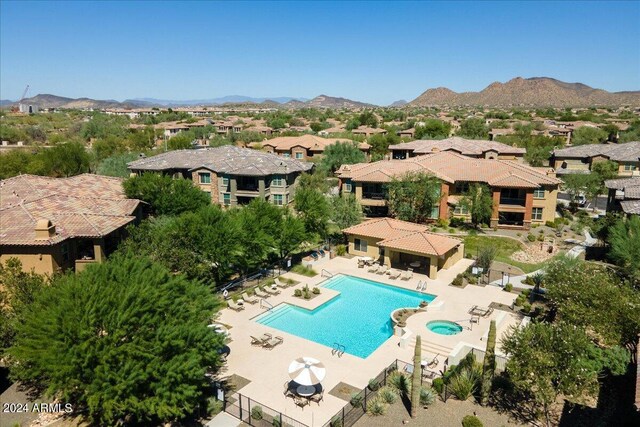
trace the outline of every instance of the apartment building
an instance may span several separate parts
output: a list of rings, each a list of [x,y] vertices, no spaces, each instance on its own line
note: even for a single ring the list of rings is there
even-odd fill
[[[515,147],[494,141],[480,140],[472,140],[459,137],[452,137],[447,139],[437,140],[418,140],[389,146],[392,159],[405,159],[422,155],[446,151],[457,153],[468,157],[479,158],[523,161],[526,150],[522,148]]]
[[[589,144],[554,150],[550,159],[550,163],[556,170],[558,174],[583,173],[589,173],[593,165],[600,161],[613,161],[619,164],[618,175],[624,177],[640,176],[640,141],[615,144]]]
[[[445,219],[455,216],[468,218],[469,214],[459,202],[472,183],[482,183],[488,185],[492,193],[493,200],[492,227],[529,229],[531,224],[554,220],[558,188],[561,183],[550,168],[534,168],[518,162],[506,160],[467,157],[450,151],[441,151],[434,154],[419,156],[403,160],[384,160],[376,162],[342,166],[336,173],[340,181],[340,190],[342,194],[352,193],[368,211],[370,216],[388,216],[387,184],[395,178],[400,179],[409,172],[427,173],[436,176],[441,182],[439,204],[433,207],[432,219]]]
[[[302,136],[282,137],[278,137],[268,140],[249,144],[250,147],[255,148],[261,147],[264,151],[276,154],[280,156],[302,160],[317,158],[322,155],[327,147],[338,142],[345,143],[355,143],[351,140],[347,139],[325,138],[307,134]],[[368,157],[370,149],[370,144],[364,143],[356,143],[359,149]]]
[[[605,185],[608,189],[607,212],[622,212],[627,215],[640,215],[640,176],[635,177],[615,179],[605,181]]]
[[[0,261],[4,262],[11,257],[21,260],[24,271],[33,271],[40,274],[51,274],[69,269],[80,271],[90,264],[102,262],[116,247],[125,236],[125,227],[143,216],[143,202],[125,197],[121,178],[84,174],[67,178],[54,178],[30,175],[21,175],[0,181]]]
[[[247,204],[256,197],[278,205],[286,205],[292,202],[299,177],[303,172],[310,172],[314,166],[313,164],[250,149],[232,146],[220,146],[222,147],[171,151],[147,158],[140,159],[129,163],[128,167],[133,174],[141,174],[145,172],[163,173],[178,178],[189,179],[203,191],[210,195],[212,203],[228,207]]]

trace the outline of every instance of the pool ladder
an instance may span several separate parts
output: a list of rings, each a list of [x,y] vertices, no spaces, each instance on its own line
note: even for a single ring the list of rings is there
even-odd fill
[[[342,357],[346,349],[345,346],[340,344],[336,342],[337,343],[334,343],[332,350],[332,355],[337,355],[338,357]]]
[[[273,309],[273,305],[264,299],[260,299],[260,308],[267,308],[267,311],[269,311]]]

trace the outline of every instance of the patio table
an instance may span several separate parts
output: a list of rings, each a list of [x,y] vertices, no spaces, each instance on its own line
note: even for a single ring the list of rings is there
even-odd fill
[[[315,394],[316,390],[315,386],[314,386],[301,385],[297,387],[296,391],[299,396],[307,397],[311,396]]]
[[[413,262],[409,264],[412,268],[419,268],[421,264],[420,263],[420,262],[415,261],[417,262]]]

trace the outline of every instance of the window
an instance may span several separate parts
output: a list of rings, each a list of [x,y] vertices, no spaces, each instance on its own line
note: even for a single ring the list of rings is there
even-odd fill
[[[282,206],[283,204],[283,195],[279,194],[275,194],[274,196],[273,194],[273,203],[276,205]]]
[[[69,260],[69,247],[68,243],[63,243],[61,247],[62,257],[64,262],[70,261]]]
[[[227,176],[223,176],[222,179],[222,184],[224,187],[228,187],[229,183],[229,178]]]
[[[295,154],[295,158],[298,159],[303,159],[304,157],[304,153],[300,152],[296,152]]]
[[[456,182],[455,185],[455,193],[458,194],[465,193],[469,191],[470,182]]]
[[[211,174],[209,173],[199,173],[199,179],[200,183],[204,184],[208,184],[211,183]]]
[[[461,204],[457,204],[459,205],[456,205],[453,212],[457,215],[468,215],[469,213],[467,207]]]
[[[354,246],[356,251],[367,252],[367,241],[356,238],[355,240],[354,238]]]
[[[347,193],[351,193],[353,189],[352,182],[351,180],[346,180],[344,184],[344,189],[343,191]]]
[[[231,197],[232,196],[228,193],[224,193],[223,196],[223,204],[226,206],[230,205]]]
[[[536,188],[533,193],[533,197],[537,199],[543,199],[545,196],[545,191],[543,187],[538,187],[540,188]]]
[[[541,221],[543,216],[543,208],[537,207],[538,208],[534,208],[536,207],[532,208],[532,220],[536,220]]]
[[[430,217],[432,219],[438,219],[439,217],[439,207],[438,205],[434,205],[432,208],[431,214]]]
[[[291,157],[289,153],[284,153],[283,156],[284,157],[288,158]]]
[[[634,171],[636,168],[634,164],[624,164],[624,170],[627,171]]]
[[[274,175],[271,181],[271,186],[280,186],[278,187],[284,186],[284,178],[280,175]]]

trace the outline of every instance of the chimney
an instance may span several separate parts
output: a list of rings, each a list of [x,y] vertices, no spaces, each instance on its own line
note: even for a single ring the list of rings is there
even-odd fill
[[[47,219],[41,219],[37,221],[35,232],[35,240],[46,240],[50,239],[56,235],[56,230],[55,225],[53,225],[51,221]]]

